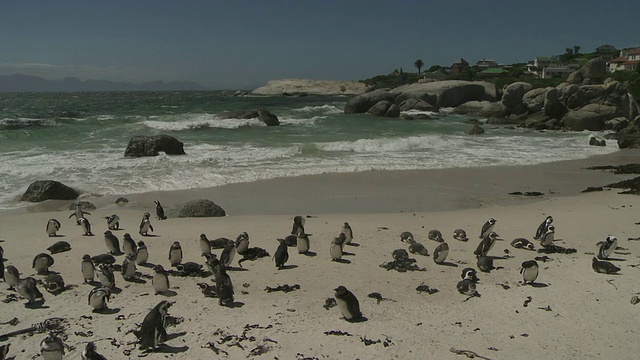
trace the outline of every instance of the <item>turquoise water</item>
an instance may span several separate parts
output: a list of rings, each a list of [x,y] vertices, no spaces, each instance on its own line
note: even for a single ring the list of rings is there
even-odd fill
[[[616,146],[594,147],[588,145],[589,132],[541,132],[524,129],[486,126],[483,136],[466,135],[471,126],[462,122],[468,117],[450,114],[450,109],[430,114],[431,120],[408,120],[379,118],[366,115],[344,115],[343,110],[348,97],[234,97],[228,92],[57,93],[24,93],[0,94],[0,210],[24,206],[17,199],[31,182],[44,179],[57,180],[88,193],[115,195],[163,190],[213,187],[225,184],[312,174],[374,170],[395,170],[530,164],[580,158],[617,151]],[[161,156],[131,159],[122,157],[127,144],[132,135],[170,134],[185,143],[186,156]],[[269,128],[259,121],[229,118],[225,113],[230,110],[267,109],[279,117],[282,125]]]

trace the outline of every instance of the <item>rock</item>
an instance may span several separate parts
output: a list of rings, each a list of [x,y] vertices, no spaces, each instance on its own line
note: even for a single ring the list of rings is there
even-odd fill
[[[559,92],[558,98],[562,101],[566,101],[568,99],[580,89],[580,86],[573,84],[562,83],[567,85],[562,87],[558,86],[557,88]]]
[[[397,95],[397,93],[391,93],[387,90],[384,89],[380,89],[360,95],[354,97],[348,100],[344,110],[345,114],[351,114],[364,113],[368,111],[371,107],[382,101],[393,102]]]
[[[456,107],[468,101],[496,101],[496,90],[494,84],[483,82],[475,82],[456,80],[441,81],[426,83],[417,83],[400,86],[393,89],[392,91],[399,94],[394,103],[398,103],[411,98],[420,99],[438,107]]]
[[[559,91],[556,89],[550,89],[545,93],[544,100],[544,104],[543,108],[545,116],[554,119],[562,119],[567,112],[565,105],[559,100]]]
[[[563,119],[565,128],[569,130],[580,131],[588,130],[591,131],[599,131],[604,130],[604,117],[600,114],[592,111],[577,110],[571,111],[566,114]]]
[[[604,120],[610,120],[621,115],[618,108],[614,106],[607,105],[601,104],[589,104],[579,109],[581,111],[589,111],[597,113],[603,116]]]
[[[244,96],[248,95],[248,93],[244,91],[238,90],[232,95],[235,96]]]
[[[387,111],[384,116],[386,117],[390,117],[395,118],[399,117],[400,113],[400,109],[396,104],[392,104]]]
[[[275,115],[266,110],[258,110],[258,119],[260,120],[268,126],[278,126],[280,123],[278,117]]]
[[[423,100],[419,100],[414,106],[413,108],[414,110],[423,111],[435,111],[439,110],[433,105]]]
[[[525,120],[521,118],[512,118],[508,117],[510,118],[489,118],[485,123],[485,124],[490,125],[521,125],[525,123]]]
[[[183,144],[175,138],[167,135],[143,136],[138,135],[131,138],[125,150],[124,157],[157,156],[159,151],[165,152],[168,155],[185,155]]]
[[[529,91],[523,96],[522,101],[528,110],[529,113],[534,113],[542,110],[544,103],[546,93],[548,89],[544,88],[536,88],[538,89],[533,89]]]
[[[283,79],[270,81],[264,86],[253,90],[252,93],[258,95],[283,95],[284,93],[295,94],[324,95],[359,95],[367,92],[367,85],[360,82],[348,81],[315,80],[301,79]]]
[[[96,207],[93,203],[86,201],[80,201],[76,202],[72,202],[67,209],[73,211],[77,209],[77,205],[80,205],[82,209],[83,210],[87,211],[91,211],[96,209]]]
[[[482,122],[477,119],[467,119],[469,120],[465,120],[464,123],[469,124],[478,125],[482,125]]]
[[[277,126],[280,124],[279,120],[276,115],[273,114],[267,110],[261,109],[253,109],[249,110],[229,111],[218,115],[228,119],[252,119],[256,118],[262,121],[268,126]]]
[[[477,125],[474,125],[472,129],[467,134],[474,135],[484,134],[485,130],[480,126],[476,124]]]
[[[522,106],[523,102],[522,101],[525,94],[530,91],[534,87],[530,84],[525,82],[515,82],[505,87],[503,93],[501,101],[507,109],[511,110],[512,113],[521,113],[517,110]]]
[[[489,118],[490,117],[505,117],[507,112],[506,106],[500,102],[490,102],[485,104],[485,106],[479,111],[478,115]]]
[[[412,110],[419,100],[417,99],[415,99],[411,98],[413,99],[408,99],[402,102],[399,106],[401,111],[405,111]]]
[[[584,79],[584,78],[580,69],[571,73],[567,78],[567,82],[571,84],[582,84]]]
[[[115,202],[116,204],[121,206],[126,204],[130,201],[128,199],[123,197],[119,197]]]
[[[190,201],[178,207],[176,211],[176,217],[182,218],[189,217],[222,217],[226,215],[225,211],[219,206],[212,201],[205,199],[196,200]]]
[[[78,191],[57,181],[49,180],[44,180],[42,181],[36,181],[32,183],[21,197],[21,201],[35,202],[39,202],[52,199],[57,200],[72,200],[77,199],[80,194]]]
[[[472,101],[466,102],[456,107],[453,112],[457,114],[477,114],[490,102],[481,101]]]
[[[594,146],[606,146],[606,141],[603,139],[600,140],[595,137],[596,136],[591,136],[589,141],[589,145]]]
[[[438,107],[456,107],[466,102],[474,100],[480,100],[484,98],[485,94],[485,89],[483,85],[471,83],[443,89],[438,94],[438,98],[437,103]]]
[[[375,116],[381,116],[379,117],[385,116],[392,104],[390,101],[384,100],[377,103],[368,109],[367,113],[368,113]]]
[[[590,79],[599,83],[603,82],[607,74],[607,67],[606,60],[601,57],[593,59],[584,64],[580,70],[584,79]]]

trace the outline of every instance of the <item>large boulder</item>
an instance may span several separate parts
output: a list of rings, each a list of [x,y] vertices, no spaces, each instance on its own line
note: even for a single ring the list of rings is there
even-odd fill
[[[466,102],[456,107],[453,112],[457,114],[477,114],[490,102],[486,101],[472,101]]]
[[[387,110],[387,111],[384,116],[387,117],[396,118],[400,116],[400,109],[396,104],[392,104]]]
[[[411,98],[423,100],[439,107],[456,107],[468,101],[496,101],[497,91],[494,84],[483,82],[474,82],[458,80],[446,80],[427,83],[416,83],[400,86],[392,90],[399,95],[394,102],[398,103]]]
[[[304,94],[315,95],[358,95],[366,92],[368,86],[362,82],[350,81],[322,80],[298,79],[282,79],[269,81],[265,86],[252,90],[252,94],[263,95]]]
[[[586,130],[593,131],[599,131],[604,130],[605,126],[605,118],[603,115],[593,111],[584,110],[580,109],[580,110],[571,111],[566,114],[563,119],[564,125],[566,129],[576,131],[582,131]]]
[[[353,114],[364,113],[368,111],[371,107],[378,103],[382,101],[386,101],[393,102],[398,94],[396,93],[392,93],[385,89],[379,89],[366,93],[356,96],[348,100],[344,110],[345,114]]]
[[[226,216],[225,211],[211,200],[203,199],[198,200],[193,200],[179,206],[175,211],[175,217],[183,218],[190,217],[222,217]]]
[[[603,57],[599,57],[588,61],[588,62],[583,65],[581,69],[582,75],[584,79],[589,79],[594,82],[602,83],[606,77],[607,73],[607,66],[606,61]]]
[[[279,118],[275,115],[266,110],[258,110],[258,119],[260,120],[268,126],[276,126],[280,125]]]
[[[490,117],[502,117],[506,116],[507,110],[505,106],[501,102],[497,101],[498,102],[493,102],[485,103],[483,107],[478,114],[480,116],[489,118]]]
[[[389,101],[384,100],[377,103],[368,109],[367,113],[368,113],[375,116],[385,116],[392,104],[390,101]]]
[[[538,89],[533,89],[524,94],[522,101],[528,110],[529,113],[534,113],[542,110],[544,104],[545,94],[548,89],[544,88],[536,88]]]
[[[183,143],[179,141],[175,138],[167,135],[143,136],[138,135],[131,138],[125,150],[124,157],[158,156],[160,151],[161,151],[168,155],[185,155]]]
[[[545,94],[543,106],[544,114],[547,117],[553,119],[562,119],[567,112],[566,106],[560,100],[560,90],[551,88]]]
[[[35,202],[39,202],[52,199],[59,200],[72,200],[77,199],[80,194],[78,191],[57,181],[49,180],[44,180],[42,181],[36,181],[32,183],[21,197],[21,201]]]
[[[521,114],[526,111],[526,109],[523,104],[523,98],[526,93],[530,91],[534,87],[530,84],[525,82],[516,82],[506,86],[503,91],[501,102],[507,108],[509,113]]]
[[[251,110],[242,110],[230,111],[219,114],[219,116],[230,119],[253,119],[257,118],[263,122],[268,126],[277,126],[280,124],[279,120],[276,115],[273,114],[267,110],[249,109]]]

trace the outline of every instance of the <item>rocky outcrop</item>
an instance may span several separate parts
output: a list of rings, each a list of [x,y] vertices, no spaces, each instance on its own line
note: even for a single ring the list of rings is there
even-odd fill
[[[388,117],[399,117],[400,114],[400,110],[398,106],[394,104],[389,101],[384,100],[377,103],[373,106],[368,109],[367,113],[375,116]]]
[[[581,131],[585,130],[594,131],[599,131],[604,130],[605,127],[604,122],[605,120],[603,115],[593,111],[585,110],[575,110],[567,113],[563,119],[564,125],[568,130]]]
[[[594,146],[606,146],[606,140],[602,139],[599,139],[594,136],[591,136],[589,141],[589,145]]]
[[[503,91],[501,102],[506,108],[508,114],[522,114],[528,111],[524,105],[523,100],[524,95],[534,87],[530,84],[525,82],[516,82],[506,86]]]
[[[350,99],[345,106],[344,110],[345,114],[350,114],[365,113],[373,106],[382,101],[393,102],[398,94],[390,92],[388,89],[381,89],[370,92],[357,96]]]
[[[175,138],[167,135],[157,135],[153,136],[135,136],[131,138],[125,150],[124,157],[158,156],[160,151],[168,155],[185,155],[183,143],[179,141]]]
[[[37,181],[32,183],[21,197],[21,201],[35,202],[39,202],[52,199],[55,200],[75,200],[80,194],[78,191],[57,181],[49,180],[44,180],[42,181]]]
[[[538,89],[533,89],[524,94],[522,98],[522,102],[528,110],[528,113],[533,113],[541,111],[543,108],[545,99],[545,95],[548,90],[547,88],[536,88]]]
[[[472,128],[467,134],[474,135],[484,134],[485,130],[479,125],[475,124]]]
[[[358,95],[367,92],[367,85],[361,82],[347,81],[316,80],[300,79],[282,79],[269,81],[265,86],[253,90],[251,94],[260,95],[279,96],[288,94],[329,95]]]
[[[267,110],[261,109],[253,109],[249,110],[245,110],[231,111],[225,112],[218,115],[225,118],[236,119],[254,119],[256,118],[260,120],[268,126],[278,126],[280,123],[278,117]]]
[[[171,217],[174,217],[184,218],[189,217],[222,217],[226,216],[225,211],[211,200],[203,199],[198,200],[193,200],[181,205],[175,210],[171,212],[174,216]]]

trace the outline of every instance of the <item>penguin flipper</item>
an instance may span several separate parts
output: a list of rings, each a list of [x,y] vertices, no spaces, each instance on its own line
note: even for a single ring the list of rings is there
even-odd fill
[[[154,229],[152,225],[149,225],[149,229],[152,231],[154,231]]]

